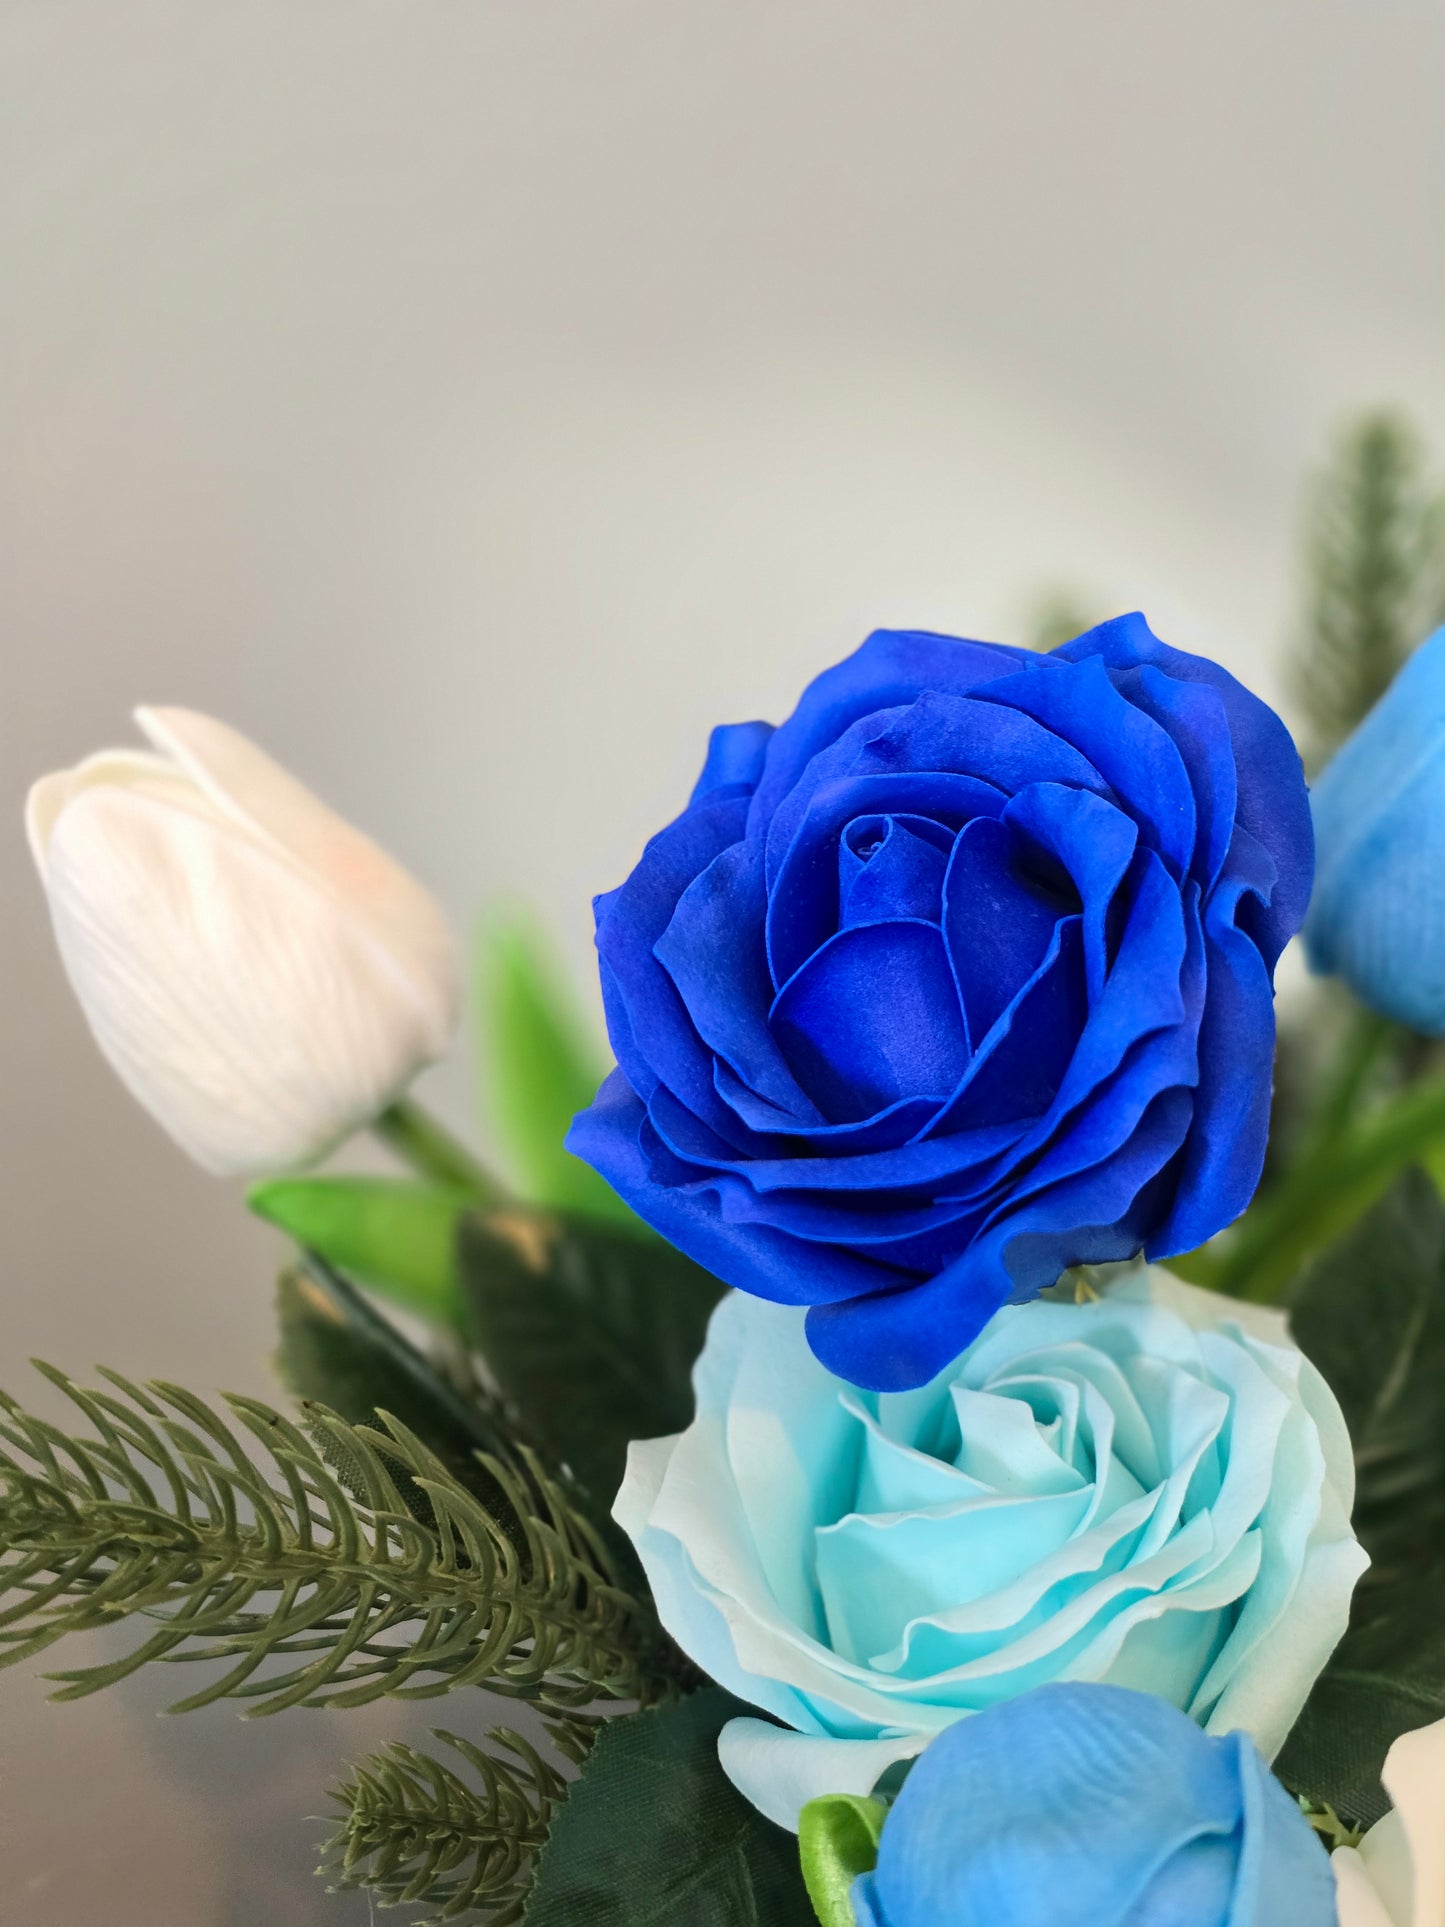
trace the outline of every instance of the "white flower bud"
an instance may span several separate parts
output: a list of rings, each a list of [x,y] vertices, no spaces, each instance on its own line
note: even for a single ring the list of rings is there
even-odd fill
[[[64,965],[101,1049],[133,1094],[199,1163],[218,1174],[258,1175],[304,1165],[377,1115],[448,1042],[456,1017],[458,972],[452,935],[436,902],[403,869],[236,731],[204,715],[170,707],[135,712],[153,751],[105,751],[35,784],[26,805],[27,834],[44,884]]]
[[[1389,1749],[1382,1778],[1394,1808],[1366,1833],[1357,1849],[1341,1848],[1332,1855],[1340,1927],[1445,1927],[1445,1720],[1400,1734]]]

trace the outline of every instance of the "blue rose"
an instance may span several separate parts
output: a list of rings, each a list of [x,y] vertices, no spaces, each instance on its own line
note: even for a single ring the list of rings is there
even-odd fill
[[[856,1881],[851,1893],[859,1927],[1176,1927],[1335,1927],[1335,1887],[1327,1853],[1299,1810],[1243,1734],[1210,1738],[1163,1700],[1109,1686],[1053,1685],[991,1710],[940,1735],[915,1765],[884,1825],[876,1868]]]
[[[1307,905],[1312,863],[1310,819],[1298,754],[1279,719],[1216,664],[1166,647],[1136,614],[1102,625],[1050,655],[926,634],[879,632],[809,687],[787,723],[720,727],[687,810],[650,842],[630,879],[595,905],[604,999],[618,1067],[568,1140],[662,1234],[730,1285],[809,1308],[808,1341],[831,1370],[862,1385],[890,1390],[923,1383],[968,1344],[1002,1303],[1036,1294],[1072,1263],[1188,1251],[1243,1210],[1259,1178],[1268,1122],[1274,1037],[1272,968]]]
[[[1423,1033],[1445,1036],[1445,632],[1443,628],[1420,647],[1358,729],[1332,760],[1313,790],[1312,802],[1319,861],[1317,886],[1305,933],[1311,961],[1319,971],[1340,975],[1365,1002]]]
[[[1335,1399],[1273,1311],[1239,1305],[1142,1266],[1115,1281],[1096,1304],[1042,1299],[1001,1310],[976,1342],[931,1385],[895,1395],[866,1392],[829,1374],[806,1347],[801,1311],[731,1292],[716,1309],[694,1375],[697,1415],[683,1434],[633,1444],[614,1514],[637,1548],[666,1629],[709,1676],[780,1723],[740,1716],[724,1727],[718,1752],[727,1775],[772,1820],[793,1827],[805,1801],[828,1792],[863,1794],[952,1723],[1052,1680],[1103,1680],[1157,1693],[1213,1732],[1241,1728],[1272,1758],[1347,1623],[1351,1592],[1366,1560],[1348,1525],[1354,1480],[1351,1446]]]

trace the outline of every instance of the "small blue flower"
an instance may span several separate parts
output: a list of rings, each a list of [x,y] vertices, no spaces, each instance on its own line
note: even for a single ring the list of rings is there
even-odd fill
[[[1311,961],[1317,971],[1340,975],[1367,1004],[1427,1035],[1445,1035],[1445,633],[1443,628],[1422,645],[1322,775],[1311,796],[1317,846],[1317,882],[1305,933]]]
[[[860,1877],[851,1890],[860,1927],[1187,1927],[1335,1927],[1335,1882],[1322,1844],[1244,1734],[1209,1737],[1181,1713],[1153,1695],[1104,1685],[1060,1684],[1043,1687],[946,1729],[916,1763],[884,1827],[876,1869]]]
[[[568,1144],[669,1240],[732,1286],[808,1310],[808,1342],[832,1372],[874,1390],[922,1385],[966,1348],[1002,1304],[1036,1295],[1073,1263],[1187,1252],[1236,1217],[1254,1194],[1267,1135],[1274,1049],[1272,967],[1306,909],[1312,865],[1309,811],[1299,757],[1280,719],[1216,664],[1168,647],[1134,614],[1099,626],[1049,655],[929,634],[880,631],[810,685],[787,722],[719,728],[688,808],[651,841],[627,882],[595,903],[603,998],[619,1068],[574,1126]]]

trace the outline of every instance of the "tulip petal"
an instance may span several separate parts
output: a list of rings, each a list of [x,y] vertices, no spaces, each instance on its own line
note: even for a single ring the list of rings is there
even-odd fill
[[[447,1045],[456,1017],[459,989],[454,946],[449,926],[436,902],[405,869],[244,736],[215,719],[186,709],[141,707],[135,717],[147,738],[185,773],[220,814],[268,845],[273,859],[295,867],[367,926],[411,981],[421,1020],[429,1029],[427,1056],[438,1056]]]
[[[215,1172],[261,1175],[307,1163],[384,1108],[435,1047],[433,1015],[368,924],[347,914],[328,893],[242,830],[170,804],[145,788],[88,787],[68,802],[50,828],[46,885],[64,965],[102,1050],[135,1095],[197,1160]]]

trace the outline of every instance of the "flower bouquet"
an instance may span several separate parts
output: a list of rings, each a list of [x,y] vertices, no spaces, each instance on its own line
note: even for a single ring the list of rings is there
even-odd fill
[[[1135,613],[1088,627],[1051,651],[883,630],[807,686],[788,720],[715,729],[692,797],[595,913],[612,1071],[606,1077],[535,939],[513,924],[487,942],[480,1004],[506,1183],[405,1095],[452,1036],[459,980],[449,928],[420,885],[233,730],[180,709],[139,712],[149,749],[107,752],[36,784],[26,820],[65,966],[101,1049],[143,1104],[206,1167],[250,1179],[249,1205],[295,1241],[277,1297],[286,1406],[42,1369],[74,1409],[68,1425],[3,1399],[3,1658],[30,1659],[78,1631],[134,1625],[121,1657],[53,1675],[74,1699],[151,1662],[190,1665],[186,1708],[229,1697],[253,1713],[452,1694],[435,1754],[397,1745],[351,1770],[323,1872],[428,1919],[593,1927],[645,1922],[845,1927],[1435,1927],[1445,1916],[1445,1644],[1437,1605],[1445,1545],[1445,1088],[1429,1040],[1445,1030],[1445,630],[1411,654],[1378,704],[1324,691],[1348,736],[1312,791],[1282,720],[1218,664],[1168,645]],[[1282,1040],[1275,1119],[1275,963],[1298,931],[1331,984]],[[305,1174],[360,1128],[380,1134],[404,1175]],[[1379,672],[1378,640],[1332,657]]]

